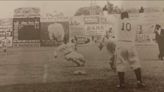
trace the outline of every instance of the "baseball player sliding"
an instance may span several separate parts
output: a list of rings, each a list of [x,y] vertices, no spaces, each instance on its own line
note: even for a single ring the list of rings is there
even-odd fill
[[[72,41],[68,43],[64,43],[56,49],[54,53],[54,57],[57,58],[57,56],[59,56],[60,54],[60,56],[65,58],[67,61],[71,61],[77,65],[78,67],[85,66],[85,64],[86,60],[85,60],[83,55],[77,52],[77,46],[75,41],[73,39]]]

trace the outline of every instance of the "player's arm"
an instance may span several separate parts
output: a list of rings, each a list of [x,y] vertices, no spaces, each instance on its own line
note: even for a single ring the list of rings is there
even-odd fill
[[[55,49],[59,52],[63,52],[66,48],[66,46],[64,45],[62,45],[56,48],[58,49]]]
[[[116,56],[117,55],[113,54],[110,59],[109,61],[110,67],[111,65],[112,70],[116,71],[116,64],[115,66],[116,62]]]

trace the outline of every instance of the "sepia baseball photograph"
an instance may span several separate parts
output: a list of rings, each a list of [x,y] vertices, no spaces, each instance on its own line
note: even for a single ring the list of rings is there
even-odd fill
[[[0,92],[164,92],[164,0],[0,0]]]

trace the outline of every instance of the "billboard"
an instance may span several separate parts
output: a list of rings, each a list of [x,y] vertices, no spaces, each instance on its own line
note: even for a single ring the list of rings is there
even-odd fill
[[[72,39],[77,40],[75,41],[79,44],[87,44],[90,40],[91,38],[88,36],[87,35],[85,29],[85,24],[84,26],[85,22],[84,20],[85,20],[83,16],[74,16],[76,17],[72,17],[70,20],[69,24],[70,28],[69,26],[70,30],[70,42]],[[94,22],[93,20],[92,22]]]
[[[14,40],[40,40],[40,18],[38,17],[39,18],[35,17],[37,18],[14,18],[13,21],[13,34]]]
[[[53,21],[55,22],[49,21],[43,21],[45,22],[41,22],[41,33],[40,31],[41,45],[44,46],[55,46],[59,43],[63,41],[66,42],[70,41],[69,40],[69,22],[67,21]]]
[[[105,34],[107,30],[107,25],[101,24],[90,24],[85,26],[86,35],[94,36],[95,34],[95,36],[98,35],[105,35]]]
[[[76,39],[77,42],[81,44],[85,44],[91,41],[91,39],[94,39],[92,38],[96,39],[96,40],[101,38],[101,36],[105,35],[105,34],[108,29],[107,18],[106,18],[102,16],[93,15],[91,16],[80,16],[72,17],[70,20],[70,40],[72,39]]]
[[[82,16],[78,17],[74,16],[76,17],[72,17],[69,22],[70,33],[70,37],[73,37],[77,35],[85,35],[84,25],[84,21]]]
[[[99,17],[97,16],[87,16],[83,18],[85,19],[84,20],[85,24],[99,24]]]
[[[84,16],[84,21],[85,25],[84,26],[85,30],[85,34],[90,37],[93,37],[91,38],[95,41],[101,40],[101,37],[104,36],[109,29],[109,25],[107,21],[107,18],[103,16],[86,16],[85,18]]]
[[[105,16],[95,15],[91,15],[89,16],[85,16],[84,19],[84,23],[87,24],[106,24],[108,22],[106,17]]]

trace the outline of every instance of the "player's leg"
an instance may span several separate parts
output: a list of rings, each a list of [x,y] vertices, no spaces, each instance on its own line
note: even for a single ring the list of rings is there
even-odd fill
[[[122,49],[117,49],[117,53],[116,64],[116,70],[118,74],[119,81],[119,85],[117,85],[117,88],[125,88],[125,79],[124,79],[126,68],[126,57],[125,57],[127,53],[126,54],[126,50],[121,48]]]
[[[142,88],[146,86],[145,85],[142,80],[141,69],[142,68],[138,68],[134,70],[137,80],[137,86],[138,88]]]
[[[81,66],[81,62],[77,59],[75,57],[73,54],[74,53],[71,53],[67,55],[66,54],[65,59],[68,61],[70,61],[77,65],[77,67]]]
[[[86,60],[82,58],[72,58],[71,60],[78,66],[85,66]]]
[[[86,60],[84,59],[79,59],[80,63],[81,61],[81,66],[85,66]]]
[[[76,53],[76,58],[81,62],[81,66],[85,66],[86,62],[86,61],[83,55],[79,53]]]
[[[145,84],[143,83],[141,71],[141,67],[138,66],[138,64],[133,64],[133,66],[132,66],[136,76],[137,81],[137,85],[139,88],[144,87],[145,87]],[[131,61],[134,62],[138,62],[136,61]]]
[[[121,59],[119,60],[117,60],[116,65],[116,70],[118,75],[119,81],[119,85],[118,83],[117,88],[124,88],[125,86],[125,81],[124,77],[125,73],[125,65]]]
[[[76,62],[80,64],[80,66],[85,66],[86,60],[85,60],[83,55],[75,51],[73,51],[72,54],[72,59]]]
[[[137,82],[137,86],[140,88],[145,87],[145,84],[143,83],[141,71],[141,67],[137,53],[135,49],[133,48],[131,49],[129,49],[129,60],[128,60],[130,65],[134,71],[136,76]]]
[[[117,57],[116,52],[116,45],[113,41],[109,41],[106,45],[106,46],[108,53],[110,53],[111,56],[110,59],[109,63],[112,69],[115,70],[116,70],[115,67],[116,69],[116,64],[115,66],[116,60],[116,55]]]
[[[79,60],[75,60],[75,59],[70,58],[68,59],[67,60],[67,61],[71,61],[72,62],[75,64],[76,64],[77,67],[80,67],[81,65],[80,61]]]

